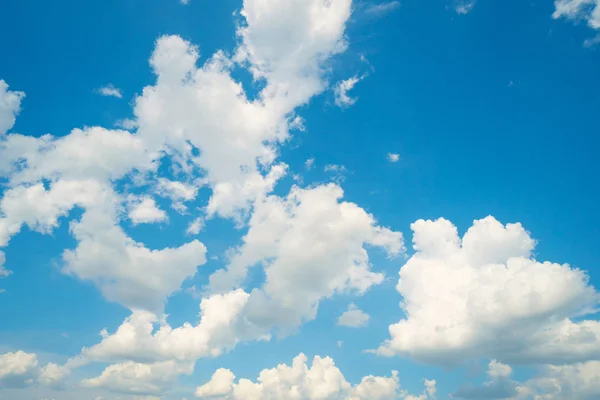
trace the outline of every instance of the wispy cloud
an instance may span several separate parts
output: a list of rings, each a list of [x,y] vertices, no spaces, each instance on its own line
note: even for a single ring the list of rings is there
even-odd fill
[[[401,3],[398,1],[392,1],[376,4],[368,4],[365,10],[365,14],[375,17],[380,17],[399,8]]]
[[[455,11],[459,14],[463,15],[467,14],[472,10],[476,3],[476,0],[460,0],[456,2],[455,7]]]
[[[115,87],[112,83],[110,83],[105,86],[101,87],[96,90],[96,94],[97,93],[103,96],[122,98],[122,94],[120,89]]]
[[[586,39],[584,42],[584,47],[589,48],[593,47],[599,44],[600,44],[600,34],[592,38]]]
[[[364,78],[355,76],[352,78],[338,82],[334,88],[335,104],[341,108],[345,108],[350,106],[354,104],[357,100],[357,98],[350,97],[348,94],[349,91],[353,89],[356,84]]]

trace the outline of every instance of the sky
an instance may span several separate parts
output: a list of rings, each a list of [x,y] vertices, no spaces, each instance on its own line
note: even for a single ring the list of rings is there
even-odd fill
[[[600,268],[598,120],[600,113],[600,0],[440,0],[436,1],[282,0],[57,0],[50,2],[23,0],[0,4],[0,240],[0,400],[396,400],[590,400],[600,398]]]

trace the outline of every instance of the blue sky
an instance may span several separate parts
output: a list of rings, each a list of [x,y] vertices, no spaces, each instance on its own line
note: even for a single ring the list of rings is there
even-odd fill
[[[22,1],[0,6],[4,19],[0,34],[0,399],[257,399],[331,400],[534,399],[594,399],[600,397],[600,322],[597,317],[600,249],[597,137],[600,4],[597,0],[382,2],[327,0],[194,0]]]

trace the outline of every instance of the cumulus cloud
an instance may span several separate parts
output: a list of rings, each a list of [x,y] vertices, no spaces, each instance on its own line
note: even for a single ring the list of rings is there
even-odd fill
[[[315,319],[320,300],[341,293],[363,293],[373,286],[382,282],[384,278],[383,274],[372,271],[365,246],[381,247],[392,257],[404,250],[402,234],[377,225],[374,217],[353,203],[340,201],[343,195],[342,189],[333,183],[308,189],[293,187],[287,197],[270,196],[256,206],[249,223],[248,233],[242,238],[243,244],[232,252],[227,269],[218,271],[210,276],[210,289],[220,292],[242,285],[250,268],[259,265],[263,268],[266,278],[263,286],[252,291],[245,311],[249,320],[265,329],[272,326],[295,328],[303,321]]]
[[[167,220],[167,216],[165,212],[157,207],[155,200],[148,196],[133,196],[129,198],[129,211],[128,216],[133,224],[152,223],[161,222]]]
[[[391,338],[378,349],[379,354],[409,356],[421,361],[438,364],[454,364],[478,357],[489,357],[504,362],[535,363],[555,363],[583,361],[600,357],[600,323],[592,320],[574,321],[570,319],[593,311],[598,303],[598,295],[593,287],[589,285],[585,272],[567,265],[537,261],[531,256],[536,243],[519,223],[503,225],[491,216],[475,222],[461,239],[455,226],[445,219],[430,221],[419,220],[411,225],[413,232],[413,246],[416,252],[400,270],[397,290],[402,296],[402,308],[407,317],[389,327]]]
[[[196,389],[196,397],[209,399],[238,400],[246,399],[259,400],[275,400],[292,398],[300,400],[315,400],[319,399],[342,400],[393,400],[401,398],[412,399],[433,400],[435,393],[435,381],[427,381],[427,387],[421,397],[412,396],[401,390],[397,371],[393,371],[389,377],[375,376],[364,376],[359,384],[353,385],[347,382],[341,371],[336,367],[332,358],[315,356],[311,365],[307,365],[308,359],[303,353],[294,358],[292,365],[281,364],[274,368],[261,371],[256,382],[246,379],[236,380],[234,373],[227,369],[220,369],[216,371],[208,382]]]
[[[198,324],[194,325],[188,323],[174,329],[154,314],[144,311],[136,311],[122,323],[115,333],[109,335],[106,331],[102,331],[103,339],[99,344],[83,350],[81,356],[88,361],[104,361],[131,360],[141,363],[153,363],[174,360],[181,362],[195,361],[199,358],[220,355],[224,349],[232,348],[238,341],[231,326],[235,323],[237,318],[248,299],[248,294],[241,290],[237,290],[221,295],[215,295],[202,299],[200,306],[200,320]]]
[[[91,127],[56,136],[46,135],[39,137],[5,134],[13,125],[23,94],[8,91],[6,83],[1,84],[0,175],[8,185],[0,204],[0,248],[25,226],[42,233],[51,233],[75,209],[82,209],[82,216],[68,224],[77,246],[63,252],[62,272],[94,283],[105,297],[130,309],[132,314],[112,335],[105,332],[101,343],[86,349],[66,366],[46,367],[43,380],[49,382],[70,370],[91,361],[114,362],[99,376],[85,381],[84,385],[135,394],[157,394],[174,381],[176,375],[187,372],[197,358],[217,355],[244,339],[266,339],[275,325],[292,329],[315,317],[320,301],[339,293],[362,293],[383,280],[383,274],[372,271],[366,247],[383,247],[391,256],[403,251],[402,235],[377,225],[373,217],[354,204],[340,201],[343,192],[335,184],[306,189],[295,188],[284,198],[270,194],[279,180],[287,173],[287,166],[277,161],[280,145],[289,139],[291,130],[304,128],[295,110],[326,89],[331,58],[347,49],[345,27],[351,13],[352,0],[245,0],[237,33],[239,41],[232,57],[219,50],[199,64],[199,48],[177,36],[160,36],[149,61],[156,79],[135,98],[132,120],[122,125],[126,130]],[[206,218],[225,217],[250,226],[241,246],[233,250],[226,270],[213,275],[209,289],[215,293],[202,299],[200,323],[171,328],[163,316],[165,300],[205,263],[206,248],[197,239],[173,248],[152,249],[128,236],[121,224],[127,215],[137,222],[165,219],[150,196],[128,209],[127,197],[118,190],[125,185],[150,187],[150,194],[168,198],[182,214],[203,185],[213,191],[203,213]],[[265,86],[252,100],[247,97],[241,84],[232,77],[232,68],[243,67]],[[248,269],[258,264],[264,268],[267,279],[263,285],[249,293],[236,288],[242,284]],[[105,94],[121,97],[120,91],[112,86]],[[268,244],[272,230],[281,236]]]
[[[110,83],[105,86],[101,87],[96,90],[96,93],[103,96],[110,97],[122,98],[122,94],[120,89],[115,87],[112,83]]]
[[[56,364],[50,363],[42,367],[40,367],[37,355],[32,353],[27,353],[19,350],[11,353],[0,354],[0,389],[5,388],[21,388],[29,385],[38,384],[51,387],[55,387],[59,385],[69,373],[66,369]]]
[[[341,326],[350,327],[354,328],[365,327],[368,323],[370,318],[368,314],[359,309],[355,304],[351,303],[348,308],[348,310],[338,317],[337,324]]]
[[[364,78],[355,76],[353,77],[339,82],[335,85],[334,90],[335,104],[342,108],[346,108],[356,103],[357,98],[353,98],[348,95],[348,92],[353,89],[358,82]]]
[[[150,364],[142,364],[129,361],[122,363],[108,366],[98,377],[88,379],[84,379],[81,383],[82,387],[101,388],[112,392],[139,395],[160,395],[167,388],[174,383],[179,375],[184,374],[191,374],[193,371],[193,363],[178,363],[174,361],[161,362]]]
[[[23,92],[9,90],[9,85],[4,80],[0,80],[0,135],[3,135],[14,126],[15,121],[20,109],[21,102],[25,95]]]

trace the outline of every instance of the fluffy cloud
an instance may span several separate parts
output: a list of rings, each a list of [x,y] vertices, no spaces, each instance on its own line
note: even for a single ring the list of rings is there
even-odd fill
[[[358,385],[352,385],[346,380],[331,358],[315,356],[311,366],[307,365],[308,359],[303,353],[294,358],[292,365],[281,364],[274,368],[261,371],[256,382],[246,379],[239,379],[236,383],[236,377],[230,370],[220,369],[215,372],[210,381],[196,389],[196,396],[200,398],[231,400],[277,400],[281,399],[312,400],[393,400],[401,398],[411,399],[418,399],[401,390],[397,372],[393,371],[390,377],[370,376],[364,377]],[[433,399],[435,394],[435,381],[427,381],[427,388],[423,396],[418,398],[424,400]]]
[[[600,0],[555,0],[555,10],[552,17],[556,19],[561,18],[565,18],[573,20],[582,19],[586,21],[591,28],[596,29],[600,29]]]
[[[82,356],[85,360],[100,361],[132,360],[143,363],[151,363],[175,360],[182,362],[194,361],[199,358],[219,355],[225,349],[233,347],[237,342],[232,326],[248,299],[248,295],[240,289],[223,295],[215,295],[202,300],[200,306],[200,322],[194,326],[188,323],[174,329],[151,313],[143,311],[136,311],[128,318],[123,323],[113,335],[103,332],[103,342],[82,351]],[[160,322],[161,326],[155,329],[155,325]]]
[[[356,84],[363,78],[355,76],[354,77],[338,82],[334,88],[334,92],[335,104],[340,107],[345,108],[350,106],[354,104],[357,100],[357,98],[353,98],[348,95],[348,92],[353,89]]]
[[[115,87],[113,84],[109,83],[108,85],[101,87],[96,90],[97,93],[103,96],[110,97],[122,98],[122,94],[120,89]]]
[[[8,353],[0,355],[0,388],[5,387],[21,387],[33,383],[38,373],[38,362],[36,354],[29,354],[22,351],[18,351],[13,353]]]
[[[250,268],[259,265],[264,269],[265,281],[263,286],[252,291],[245,310],[246,319],[265,332],[274,326],[293,329],[306,320],[311,320],[315,318],[320,300],[341,293],[353,292],[361,294],[384,279],[383,274],[371,271],[366,245],[383,248],[391,257],[403,251],[403,239],[401,234],[376,225],[375,218],[353,203],[340,201],[344,193],[338,185],[330,184],[307,189],[293,187],[287,197],[270,196],[256,206],[250,220],[248,233],[244,236],[242,245],[231,253],[227,269],[218,271],[210,277],[210,287],[213,291],[224,292],[243,284]]]
[[[238,28],[238,34],[242,39],[242,43],[237,52],[236,60],[240,62],[248,62],[255,79],[266,79],[267,85],[262,94],[268,106],[284,107],[290,110],[306,102],[314,95],[323,91],[326,87],[323,79],[326,63],[332,56],[345,50],[347,45],[344,35],[346,23],[351,15],[352,0],[292,0],[283,2],[276,0],[244,0],[244,6],[241,13],[247,24]]]
[[[150,364],[143,364],[132,362],[126,362],[109,366],[97,377],[89,379],[84,379],[81,383],[82,387],[100,388],[114,392],[121,393],[139,395],[159,395],[168,387],[174,383],[179,375],[184,374],[191,374],[193,371],[193,363],[178,363],[174,361],[167,361]]]
[[[355,305],[351,303],[348,308],[348,310],[338,317],[337,324],[341,326],[357,328],[366,326],[369,321],[369,315],[362,311]]]
[[[129,211],[128,218],[135,224],[161,222],[167,220],[167,216],[165,212],[157,207],[155,200],[153,198],[146,196],[136,197],[134,196],[129,199]]]
[[[400,155],[396,153],[388,153],[387,156],[388,161],[395,163],[399,161],[400,157]]]
[[[5,388],[18,388],[37,383],[42,385],[51,387],[58,386],[69,373],[67,369],[56,364],[50,363],[40,368],[37,355],[20,351],[10,353],[0,354],[0,389]]]
[[[600,323],[593,321],[574,322],[569,318],[581,316],[593,310],[598,302],[598,294],[589,284],[585,272],[568,266],[547,262],[541,263],[532,258],[535,242],[519,223],[503,225],[491,216],[474,222],[461,240],[455,227],[447,220],[426,221],[420,220],[411,225],[414,234],[413,245],[416,252],[401,269],[397,289],[403,298],[402,305],[406,318],[389,327],[391,338],[378,349],[378,354],[410,356],[422,361],[439,364],[453,364],[479,357],[492,357],[504,362],[545,363],[576,362],[600,357]]]
[[[20,105],[21,101],[25,95],[23,92],[15,91],[10,91],[8,85],[4,80],[0,80],[0,136],[4,134],[14,126],[16,116],[20,110]]]
[[[172,181],[165,178],[160,178],[157,184],[156,191],[159,196],[169,198],[173,201],[173,208],[181,212],[185,211],[186,207],[184,203],[195,199],[197,194],[197,188],[196,186],[177,181]]]

